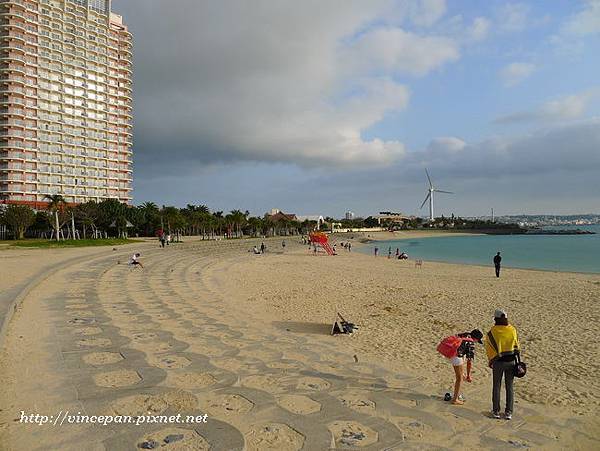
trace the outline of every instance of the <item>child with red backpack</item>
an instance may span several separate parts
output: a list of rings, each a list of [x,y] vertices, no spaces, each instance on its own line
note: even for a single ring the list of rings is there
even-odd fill
[[[483,334],[478,328],[472,331],[458,334],[444,338],[437,347],[439,353],[448,358],[454,369],[455,377],[454,393],[451,399],[452,404],[461,405],[464,403],[459,397],[460,393],[461,383],[464,377],[467,382],[472,382],[471,374],[472,362],[475,356],[475,342],[482,343]],[[466,377],[463,374],[463,367],[465,358],[467,369]]]

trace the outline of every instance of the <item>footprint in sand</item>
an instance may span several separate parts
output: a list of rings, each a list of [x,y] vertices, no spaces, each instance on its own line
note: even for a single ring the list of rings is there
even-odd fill
[[[155,353],[163,353],[171,350],[173,346],[171,343],[165,342],[142,342],[134,344],[136,348],[139,349],[148,354]]]
[[[368,399],[368,395],[365,393],[351,392],[339,397],[340,400],[344,406],[351,409],[362,413],[371,414],[375,411],[376,406],[375,402]]]
[[[217,381],[211,374],[207,373],[185,372],[169,372],[165,381],[164,384],[168,386],[185,388],[188,389],[201,389],[215,384]]]
[[[345,421],[341,420],[329,424],[328,428],[332,434],[335,441],[336,447],[345,448],[362,447],[372,445],[378,441],[378,433],[370,428],[354,421]]]
[[[318,412],[321,410],[321,404],[306,396],[298,395],[284,395],[279,397],[277,401],[280,406],[289,411],[296,414],[302,415],[306,415]]]
[[[148,341],[153,340],[157,338],[157,334],[152,332],[137,332],[139,333],[134,333],[131,338],[135,341],[137,342],[142,341]]]
[[[167,428],[145,435],[136,442],[136,449],[156,449],[178,451],[208,451],[210,447],[209,443],[200,435],[196,431],[191,429],[175,428]]]
[[[102,333],[103,331],[101,328],[97,327],[86,327],[84,328],[75,329],[74,328],[73,333],[77,335],[87,336],[96,335]]]
[[[96,319],[92,318],[73,318],[69,320],[68,321],[69,324],[82,325],[86,325],[96,323]]]
[[[215,417],[227,417],[233,415],[240,415],[247,414],[255,406],[252,402],[243,396],[236,394],[225,394],[223,395],[209,395],[209,397],[203,401],[200,401],[201,407]]]
[[[77,317],[82,318],[91,318],[96,316],[97,315],[93,312],[88,310],[80,310],[71,313],[78,315],[77,316]]]
[[[298,380],[297,389],[301,390],[305,390],[318,391],[326,390],[330,387],[330,383],[323,379],[314,377],[303,377]]]
[[[106,338],[83,338],[85,339],[78,340],[77,343],[78,346],[97,347],[107,347],[111,345],[112,343],[110,339]]]
[[[431,426],[413,418],[393,416],[390,419],[392,423],[396,425],[401,432],[404,440],[419,440],[425,437],[431,438],[433,431]]]
[[[275,393],[281,393],[286,390],[284,385],[283,385],[281,380],[273,376],[267,375],[253,375],[245,378],[241,380],[242,385],[246,387],[253,388],[274,394]]]
[[[452,428],[454,432],[459,433],[471,431],[475,430],[475,426],[473,422],[465,418],[450,412],[441,412],[436,414],[446,421]]]
[[[83,356],[82,359],[86,364],[93,365],[104,365],[116,363],[123,360],[123,356],[119,353],[109,352],[98,352],[94,353],[91,353]]]
[[[192,363],[187,357],[181,356],[170,355],[165,357],[155,358],[151,359],[150,363],[155,366],[165,369],[172,369],[183,368],[188,366]]]
[[[118,370],[99,374],[94,376],[94,381],[98,386],[112,388],[130,386],[135,384],[142,380],[141,376],[136,371],[130,370]]]
[[[71,304],[65,305],[65,308],[68,309],[76,310],[89,308],[89,305],[87,304],[73,303],[75,304]]]
[[[245,434],[248,451],[274,450],[283,451],[292,451],[299,450],[303,447],[304,441],[304,436],[287,425],[279,423],[270,423],[263,425],[258,425],[254,426]]]
[[[304,367],[303,366],[303,365],[298,362],[271,362],[266,364],[267,367],[274,369],[282,369],[284,370],[289,369],[298,370]]]

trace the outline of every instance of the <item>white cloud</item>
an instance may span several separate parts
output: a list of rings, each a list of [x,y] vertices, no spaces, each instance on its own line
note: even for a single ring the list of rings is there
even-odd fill
[[[449,62],[456,61],[459,57],[458,43],[450,38],[435,36],[421,36],[396,28],[378,28],[363,35],[343,54],[343,58],[350,66],[352,71],[375,72],[382,70],[391,73],[401,73],[419,76],[427,73]]]
[[[388,23],[386,15],[391,0],[265,1],[198,2],[193,0],[180,0],[178,8],[159,0],[115,0],[115,8],[124,14],[135,35],[136,142],[138,170],[152,172],[160,169],[166,151],[178,156],[171,158],[170,170],[194,170],[210,161],[253,161],[284,162],[307,166],[331,164],[337,166],[366,165],[386,165],[403,156],[404,146],[400,141],[363,137],[365,132],[391,112],[407,108],[410,88],[394,79],[401,75],[422,76],[460,58],[459,45],[454,39],[434,35],[428,31],[410,32]],[[445,13],[445,2],[441,1],[408,2],[410,19],[424,26],[432,24]]]
[[[508,124],[521,122],[542,121],[548,122],[570,120],[578,119],[584,116],[588,106],[592,100],[600,97],[600,89],[594,88],[580,93],[553,99],[545,103],[535,110],[514,113],[497,118],[494,122],[502,124]]]
[[[429,144],[427,150],[434,152],[440,152],[438,151],[453,153],[458,152],[464,149],[467,145],[467,143],[461,139],[456,137],[439,137],[433,139]]]
[[[497,21],[500,29],[507,32],[516,32],[524,30],[527,25],[530,8],[528,5],[521,3],[506,3],[499,8]]]
[[[468,35],[472,40],[476,41],[480,41],[486,38],[490,30],[491,22],[487,19],[483,17],[478,17],[474,19],[474,20],[472,25],[469,30]]]
[[[408,8],[408,15],[411,21],[416,25],[424,27],[429,27],[433,25],[443,17],[446,11],[446,0],[414,0],[410,1],[405,1],[401,6],[401,8]]]
[[[564,25],[562,31],[568,34],[581,35],[600,33],[600,0],[586,0],[581,11],[569,18],[569,19]]]
[[[504,67],[500,72],[500,76],[505,86],[510,87],[514,86],[522,82],[532,74],[536,67],[533,63],[514,62]]]

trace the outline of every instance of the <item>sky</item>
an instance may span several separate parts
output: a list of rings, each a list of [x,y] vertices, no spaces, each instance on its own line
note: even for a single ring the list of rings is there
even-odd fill
[[[496,214],[553,214],[600,213],[600,0],[475,1],[471,0],[209,0],[113,0],[113,11],[120,14],[134,35],[134,204],[152,201],[160,205],[206,204],[212,210],[247,210],[258,216],[275,207],[290,213],[342,217],[347,210],[364,217],[386,210],[426,216],[426,207],[419,209],[428,188],[425,172],[427,168],[436,187],[455,193],[436,195],[436,215],[486,216],[493,207]]]

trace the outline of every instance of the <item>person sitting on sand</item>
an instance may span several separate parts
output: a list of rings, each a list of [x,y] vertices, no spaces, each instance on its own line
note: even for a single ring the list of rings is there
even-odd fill
[[[465,402],[460,397],[460,391],[463,377],[466,382],[472,382],[471,369],[472,371],[472,362],[475,357],[475,342],[482,343],[483,334],[480,330],[475,329],[470,332],[461,333],[444,339],[438,346],[438,351],[448,358],[453,367],[455,376],[454,394],[451,399],[452,404],[461,405]],[[466,374],[465,376],[463,370],[466,358]]]
[[[485,342],[485,348],[489,362],[489,366],[493,371],[492,408],[492,417],[500,419],[500,394],[503,375],[504,375],[506,394],[505,419],[509,420],[512,418],[514,399],[514,394],[513,383],[515,371],[516,360],[520,353],[520,348],[516,330],[513,326],[509,324],[505,310],[497,309],[494,315],[495,324],[488,333]]]
[[[261,253],[257,246],[255,245],[253,248],[253,253],[255,254],[259,254]]]
[[[140,266],[140,268],[143,268],[143,264],[139,261],[139,257],[142,255],[139,253],[134,253],[129,262],[130,265],[135,267],[136,266]]]

